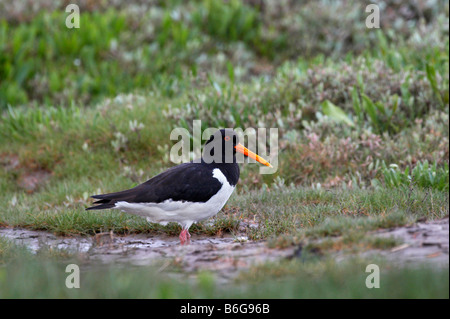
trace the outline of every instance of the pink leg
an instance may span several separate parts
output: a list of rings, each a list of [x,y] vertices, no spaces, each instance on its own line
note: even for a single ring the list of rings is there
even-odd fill
[[[182,245],[189,244],[190,242],[190,237],[191,237],[188,231],[188,229],[183,229],[179,236],[180,240],[180,244]]]

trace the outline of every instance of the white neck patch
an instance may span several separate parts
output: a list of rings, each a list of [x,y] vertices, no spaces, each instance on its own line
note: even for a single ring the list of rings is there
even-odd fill
[[[213,177],[217,179],[222,183],[220,184],[227,184],[229,185],[228,181],[226,177],[222,172],[220,169],[216,168],[213,171]]]

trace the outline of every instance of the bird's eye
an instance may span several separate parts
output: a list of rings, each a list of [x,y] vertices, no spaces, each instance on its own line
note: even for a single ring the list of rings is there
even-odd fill
[[[230,137],[229,136],[225,136],[224,139],[225,141],[229,141],[230,139]]]

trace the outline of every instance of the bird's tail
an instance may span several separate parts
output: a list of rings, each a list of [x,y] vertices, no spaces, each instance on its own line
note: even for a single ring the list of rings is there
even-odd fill
[[[96,195],[90,196],[93,198],[98,200],[93,203],[93,204],[97,206],[88,207],[86,210],[94,210],[107,209],[114,208],[116,203],[119,201],[123,200],[128,201],[133,200],[136,195],[133,193],[135,188],[134,189],[124,190],[124,191],[112,193]]]
[[[92,206],[85,209],[87,210],[97,210],[114,208],[115,206],[116,201],[111,199],[105,198],[102,197],[105,195],[95,195],[90,197],[93,197],[91,198],[100,199],[92,203],[96,206]]]

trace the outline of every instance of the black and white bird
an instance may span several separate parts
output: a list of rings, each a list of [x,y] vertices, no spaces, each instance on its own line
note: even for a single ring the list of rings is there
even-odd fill
[[[202,156],[200,161],[193,161],[173,167],[157,175],[144,183],[133,188],[119,192],[92,196],[96,200],[95,205],[86,210],[111,209],[117,209],[127,213],[144,217],[150,222],[159,223],[164,225],[170,222],[176,222],[181,225],[182,231],[179,237],[182,245],[190,242],[189,228],[194,223],[211,217],[217,214],[225,204],[234,190],[240,176],[240,172],[235,153],[239,152],[267,166],[271,166],[268,162],[239,143],[238,135],[231,129],[221,129],[213,134],[205,144]]]

